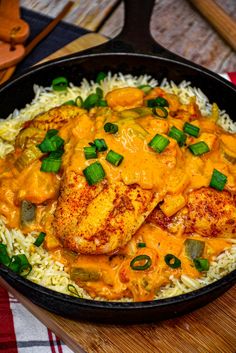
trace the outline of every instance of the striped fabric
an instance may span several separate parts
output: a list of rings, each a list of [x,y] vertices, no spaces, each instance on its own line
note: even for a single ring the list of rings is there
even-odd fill
[[[0,353],[72,353],[72,351],[63,343],[48,329],[15,299],[12,295],[7,292],[4,288],[0,287]]]
[[[221,74],[221,76],[230,81],[234,84],[236,85],[236,72],[229,72],[231,73],[227,73]]]
[[[0,353],[73,353],[64,343],[63,344],[57,336],[48,329],[26,309],[10,294],[6,290],[0,286]],[[236,85],[236,73],[229,73],[220,75],[232,82]]]

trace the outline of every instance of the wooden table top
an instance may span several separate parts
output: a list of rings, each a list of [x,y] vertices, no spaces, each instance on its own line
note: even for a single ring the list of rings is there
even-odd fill
[[[236,54],[219,35],[214,29],[190,3],[188,0],[156,0],[151,21],[151,32],[156,41],[172,51],[212,70],[219,73],[236,71]],[[112,38],[116,36],[122,28],[124,15],[123,12],[123,3],[119,0],[74,0],[75,4],[65,20],[69,22],[99,33]],[[68,0],[43,0],[39,1],[31,0],[20,0],[22,6],[54,17]],[[236,0],[215,0],[229,15],[236,20]],[[110,17],[103,23],[104,19],[110,13]]]

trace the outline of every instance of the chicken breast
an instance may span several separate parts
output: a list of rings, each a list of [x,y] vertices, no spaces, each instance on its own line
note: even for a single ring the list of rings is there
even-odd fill
[[[196,233],[203,236],[212,237],[236,238],[236,200],[235,196],[226,191],[217,191],[211,188],[201,188],[190,193],[188,199],[186,207],[184,208],[175,215],[171,217],[166,217],[158,206],[148,217],[147,222],[154,224],[174,234],[182,225],[184,233],[189,234]]]
[[[86,111],[76,106],[66,105],[62,105],[57,107],[56,107],[49,110],[36,116],[30,123],[30,127],[32,127],[40,129],[46,131],[50,129],[59,129],[69,122],[70,119],[72,119],[85,112]]]
[[[160,205],[158,205],[149,215],[146,220],[147,223],[150,223],[157,226],[166,231],[167,231],[172,234],[181,234],[184,232],[187,215],[187,211],[186,207],[185,207],[173,216],[169,217],[164,214],[160,207]]]
[[[189,195],[187,207],[188,209],[188,218],[186,223],[185,232],[188,233],[197,233],[203,236],[232,238],[236,236],[236,198],[227,191],[217,191],[211,188],[202,188],[193,192]]]
[[[106,180],[93,186],[88,185],[84,177],[73,171],[66,173],[62,182],[61,191],[56,210],[53,224],[55,233],[60,239],[64,247],[81,254],[105,254],[114,252],[128,242],[136,231],[141,225],[160,200],[156,194],[149,190],[144,190],[137,185],[126,185],[121,181],[110,183]]]

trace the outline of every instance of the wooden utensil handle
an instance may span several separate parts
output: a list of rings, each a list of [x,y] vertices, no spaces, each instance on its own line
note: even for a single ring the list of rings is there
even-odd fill
[[[19,0],[0,0],[0,14],[5,17],[20,19],[20,7]]]
[[[236,51],[236,22],[227,14],[225,12],[219,5],[217,5],[215,1],[211,0],[189,0],[199,11],[206,18],[232,48]]]
[[[11,50],[11,46],[9,43],[1,42],[0,45],[0,54],[1,52],[0,59],[0,70],[6,69],[13,65],[17,64],[24,56],[25,50],[24,46],[20,44],[16,44],[14,47],[14,50]]]
[[[41,31],[26,47],[25,56],[29,54],[36,46],[40,41],[46,37],[55,27],[69,12],[74,3],[73,1],[69,1],[64,7],[60,13]]]
[[[11,42],[13,35],[14,37],[14,43],[24,43],[28,37],[30,32],[29,26],[24,20],[20,19],[20,15],[19,0],[0,0],[0,39],[7,42]]]
[[[30,31],[29,26],[24,20],[17,18],[4,17],[4,15],[0,14],[0,40],[7,42],[11,42],[11,38],[14,37],[14,42],[17,43],[24,43],[27,38],[28,38]]]
[[[24,57],[28,55],[36,45],[50,33],[55,27],[59,22],[61,20],[64,18],[74,4],[74,2],[73,1],[69,1],[64,7],[61,12],[57,15],[55,19],[54,19],[44,28],[42,32],[41,32],[26,46],[24,54]],[[0,84],[2,84],[8,80],[13,74],[14,73],[16,68],[15,66],[10,66],[12,67],[9,67],[5,70],[0,71]]]

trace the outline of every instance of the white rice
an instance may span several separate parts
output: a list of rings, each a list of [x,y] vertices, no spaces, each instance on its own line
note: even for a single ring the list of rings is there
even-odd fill
[[[95,92],[97,87],[101,87],[105,95],[111,89],[129,86],[135,87],[144,84],[148,84],[153,87],[159,85],[156,80],[147,75],[136,77],[119,73],[112,76],[110,72],[100,86],[92,81],[88,82],[85,78],[79,87],[70,84],[67,91],[59,92],[53,91],[51,87],[42,87],[35,85],[33,88],[35,96],[31,103],[21,110],[15,109],[11,115],[6,119],[0,119],[0,158],[14,150],[13,144],[16,137],[24,123],[34,118],[37,114],[59,105],[68,100],[74,99],[78,96],[85,98],[91,93]],[[80,297],[86,298],[90,298],[86,292],[69,279],[69,275],[64,269],[64,265],[58,262],[53,260],[52,256],[42,247],[37,247],[33,245],[38,233],[33,232],[25,237],[21,231],[16,229],[10,230],[5,226],[4,219],[0,219],[0,242],[7,245],[8,251],[10,256],[22,253],[26,255],[32,266],[32,270],[27,278],[32,281],[43,286],[62,293],[71,294],[68,290],[68,285],[71,284],[75,287]],[[183,274],[180,279],[170,277],[170,284],[160,289],[156,297],[158,299],[179,295],[197,289],[213,282],[224,276],[228,273],[236,269],[236,245],[233,244],[230,248],[222,253],[211,263],[209,271],[202,277],[198,279],[193,279]],[[170,93],[177,94],[182,104],[187,104],[192,96],[196,96],[196,100],[201,112],[204,116],[209,115],[212,107],[208,99],[201,90],[190,86],[190,82],[183,81],[179,86],[164,79],[161,83],[160,86]],[[236,132],[236,124],[232,122],[230,118],[225,111],[221,111],[218,123],[226,130],[232,132]],[[234,239],[228,241],[234,244]]]

